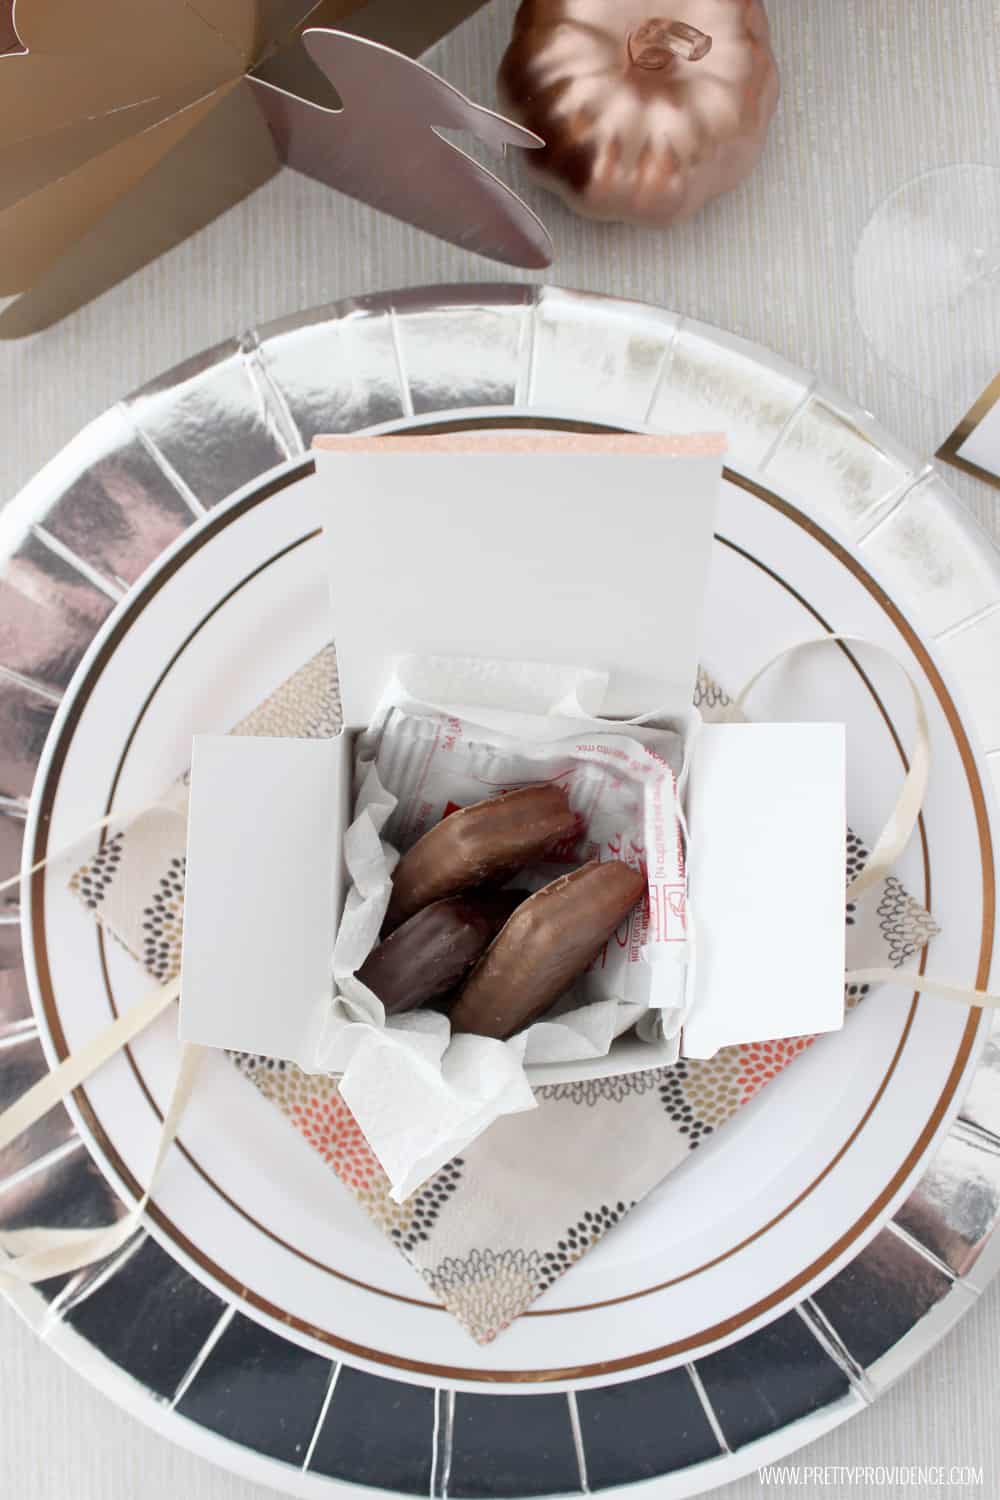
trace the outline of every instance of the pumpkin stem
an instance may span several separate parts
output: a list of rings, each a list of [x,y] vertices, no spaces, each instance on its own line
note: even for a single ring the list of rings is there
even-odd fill
[[[692,62],[697,62],[706,56],[712,45],[711,36],[686,23],[653,17],[628,34],[626,44],[631,62],[638,67],[650,70],[663,69],[672,66],[676,59]]]

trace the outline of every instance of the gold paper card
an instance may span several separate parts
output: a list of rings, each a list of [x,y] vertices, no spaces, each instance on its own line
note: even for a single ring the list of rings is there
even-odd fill
[[[998,374],[935,455],[1000,490],[1000,374]]]

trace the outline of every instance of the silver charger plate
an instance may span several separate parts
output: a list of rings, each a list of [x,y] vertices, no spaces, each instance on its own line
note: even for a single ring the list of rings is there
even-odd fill
[[[0,846],[4,871],[17,865],[35,775],[61,703],[73,704],[84,654],[120,603],[165,549],[209,513],[295,481],[314,434],[519,420],[666,430],[726,429],[733,482],[791,515],[876,577],[890,608],[904,612],[962,702],[954,712],[986,781],[1000,765],[1000,707],[989,676],[1000,641],[1000,561],[940,477],[882,431],[868,415],[766,351],[661,309],[551,289],[513,286],[415,291],[324,308],[250,333],[180,366],[96,420],[4,512],[0,615]],[[949,1093],[927,1134],[915,1137],[903,1192],[805,1289],[752,1322],[666,1359],[559,1381],[393,1368],[389,1371],[270,1316],[188,1260],[166,1235],[143,1228],[112,1261],[11,1298],[42,1337],[116,1400],[166,1433],[228,1467],[293,1493],[316,1495],[347,1485],[418,1494],[521,1496],[615,1488],[657,1476],[664,1494],[696,1494],[787,1452],[860,1409],[920,1356],[973,1302],[998,1263],[1000,1192],[1000,1048],[974,1020]],[[127,1207],[93,1159],[84,1101],[56,1111],[0,1154],[0,1229],[108,1224]],[[47,1068],[41,1025],[24,976],[17,896],[8,892],[0,923],[0,1109],[11,1102]],[[992,952],[992,838],[982,789],[984,870],[982,973]]]

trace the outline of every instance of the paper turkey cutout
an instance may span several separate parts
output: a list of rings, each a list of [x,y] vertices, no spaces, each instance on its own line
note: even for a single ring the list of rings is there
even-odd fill
[[[225,101],[242,91],[248,99],[246,128],[237,148],[260,158],[259,182],[285,162],[328,185],[471,250],[517,266],[543,267],[551,261],[551,240],[535,214],[493,175],[436,132],[462,128],[487,145],[537,147],[540,140],[529,131],[471,102],[420,64],[381,45],[338,31],[310,30],[306,44],[315,65],[338,93],[344,109],[330,108],[267,78],[252,76],[252,70],[303,51],[298,38],[307,15],[341,16],[358,6],[354,0],[197,0],[0,0],[0,297],[25,292]]]
[[[539,268],[552,262],[552,243],[541,221],[503,182],[439,134],[440,129],[465,129],[490,148],[539,147],[544,143],[530,131],[475,103],[424,66],[385,46],[337,30],[308,30],[302,39],[310,56],[336,89],[344,106],[339,113],[250,75],[248,79],[283,160],[294,168],[372,206],[469,250],[518,266]]]

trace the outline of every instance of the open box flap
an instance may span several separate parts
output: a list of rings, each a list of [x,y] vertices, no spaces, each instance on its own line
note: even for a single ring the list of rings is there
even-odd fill
[[[329,541],[332,609],[345,722],[359,726],[370,722],[394,659],[402,654],[474,656],[581,666],[609,672],[603,715],[629,717],[656,711],[683,715],[691,703],[724,443],[722,439],[522,432],[448,436],[316,439],[317,472],[330,497],[324,532]]]
[[[688,851],[689,938],[694,954],[691,1007],[682,1038],[683,1055],[705,1058],[730,1045],[826,1032],[841,1027],[844,1011],[846,835],[844,725],[837,723],[703,724],[691,761],[687,814],[692,834]]]
[[[350,809],[350,757],[348,736],[311,740],[205,735],[195,737],[190,798],[182,966],[180,1038],[210,1046],[232,1048],[297,1062],[310,1069],[332,993],[332,937],[346,893],[340,849]]]
[[[845,821],[842,724],[704,724],[696,743],[691,770],[689,871],[694,958],[691,1007],[682,1037],[682,1055],[706,1058],[725,1046],[835,1030],[843,1021]],[[333,945],[346,884],[341,851],[343,834],[351,819],[352,735],[325,740],[196,736],[191,782],[180,1034],[185,1040],[296,1061],[309,1072],[318,1069],[323,1022],[330,1006]],[[598,1060],[528,1065],[532,1085],[643,1070],[674,1061],[675,1043],[654,1045],[626,1038]]]

